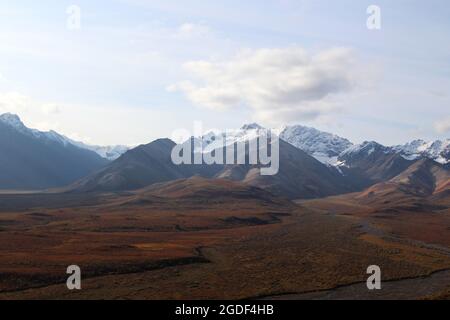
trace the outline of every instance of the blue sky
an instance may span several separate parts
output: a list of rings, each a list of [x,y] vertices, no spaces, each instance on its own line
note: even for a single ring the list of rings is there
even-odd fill
[[[395,144],[418,138],[431,139],[448,138],[450,125],[450,41],[450,5],[447,0],[423,1],[408,0],[385,1],[321,1],[229,1],[156,1],[134,0],[98,1],[0,1],[0,112],[18,113],[28,126],[45,130],[52,129],[76,139],[98,144],[140,144],[165,136],[170,137],[173,131],[180,128],[192,129],[194,121],[202,121],[205,127],[222,129],[239,127],[244,123],[255,121],[270,127],[298,123],[337,133],[354,141],[375,140],[385,144]],[[367,7],[373,4],[381,7],[381,30],[367,30]],[[67,7],[74,4],[81,9],[81,28],[73,31],[67,28]]]

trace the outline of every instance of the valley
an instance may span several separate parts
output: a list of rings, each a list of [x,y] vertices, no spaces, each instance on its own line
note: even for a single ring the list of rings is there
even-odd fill
[[[434,273],[450,269],[449,209],[440,208],[434,212],[391,212],[361,202],[359,194],[351,194],[322,199],[293,201],[275,196],[266,191],[237,182],[195,177],[188,179],[154,185],[137,191],[118,194],[106,194],[90,199],[81,207],[66,201],[66,206],[57,205],[52,209],[44,208],[42,202],[36,208],[24,208],[18,212],[4,211],[0,214],[0,299],[237,299],[271,297],[299,294],[298,298],[317,298],[307,292],[327,292],[335,288],[366,281],[366,267],[375,264],[382,268],[384,282],[418,278],[434,280]],[[83,290],[70,292],[65,285],[65,268],[73,264],[81,266]],[[425,298],[442,294],[446,290],[445,286],[431,286],[431,292],[413,298]],[[2,203],[11,195],[1,195]],[[25,202],[28,195],[18,195]],[[385,296],[389,298],[390,291],[383,291]],[[370,292],[361,296],[370,298]]]

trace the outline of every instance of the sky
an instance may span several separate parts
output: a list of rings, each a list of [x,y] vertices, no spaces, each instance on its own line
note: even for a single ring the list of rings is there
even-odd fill
[[[0,113],[9,112],[18,114],[27,126],[44,130],[54,130],[73,139],[100,145],[122,144],[130,146],[148,142],[161,137],[170,137],[178,129],[194,130],[194,122],[201,121],[205,130],[239,128],[245,123],[256,122],[268,128],[300,123],[343,136],[356,143],[372,140],[388,145],[398,144],[420,138],[427,140],[448,138],[450,133],[450,3],[446,0],[417,1],[413,0],[340,0],[334,1],[312,0],[225,1],[189,0],[103,0],[95,1],[75,0],[10,1],[0,0]],[[366,9],[374,4],[380,9],[380,29],[368,29],[367,20],[375,17]]]

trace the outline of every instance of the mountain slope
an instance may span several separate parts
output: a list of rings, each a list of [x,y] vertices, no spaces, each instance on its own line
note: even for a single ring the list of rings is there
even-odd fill
[[[274,194],[283,196],[293,199],[301,199],[323,197],[352,191],[356,190],[350,179],[342,175],[336,170],[325,165],[303,151],[280,139],[280,152],[279,173],[273,176],[266,176],[260,175],[259,166],[243,165],[230,165],[225,167],[216,177],[240,181],[269,191]]]
[[[121,156],[106,167],[93,174],[78,181],[69,187],[69,191],[83,192],[116,191],[133,190],[145,187],[155,183],[164,182],[172,180],[187,178],[197,174],[207,177],[213,176],[221,167],[213,166],[191,165],[174,165],[171,159],[171,153],[173,148],[176,144],[172,141],[168,139],[159,139],[146,145],[142,145],[128,151]]]
[[[225,179],[242,182],[248,185],[264,189],[274,194],[292,199],[316,198],[364,190],[366,188],[377,183],[390,180],[404,171],[416,161],[411,161],[389,147],[385,147],[375,142],[366,142],[360,145],[353,145],[348,140],[310,128],[298,126],[284,129],[285,136],[293,139],[294,144],[280,140],[280,161],[278,174],[271,176],[260,175],[260,165],[252,165],[176,165],[172,163],[171,152],[176,143],[166,139],[161,139],[128,151],[105,168],[72,184],[68,190],[80,192],[115,191],[134,190],[146,187],[153,184],[191,177],[196,175],[209,178]],[[228,146],[232,144],[247,144],[267,131],[257,124],[249,124],[236,131],[221,133],[210,132],[202,137],[192,137],[193,149],[198,153],[218,152],[223,145]],[[329,159],[333,158],[337,162],[335,167],[317,160],[318,153]],[[294,145],[300,143],[309,148],[309,153]],[[248,163],[248,145],[246,151],[246,163]]]
[[[0,118],[0,189],[38,189],[64,186],[98,169],[107,164],[107,160],[103,159],[95,153],[66,143],[60,139],[60,135],[55,132],[41,132],[37,130],[29,129],[21,122],[19,117],[11,114],[3,114]]]
[[[357,199],[366,204],[374,205],[380,208],[387,207],[402,207],[414,211],[414,208],[423,208],[429,205],[434,205],[438,204],[439,200],[448,200],[450,196],[450,171],[440,164],[428,159],[422,159],[413,164],[400,174],[396,176],[388,181],[379,183],[372,186],[360,194]]]
[[[354,145],[348,140],[339,136],[300,125],[283,127],[280,131],[280,138],[311,155],[323,163],[331,165],[340,165],[338,158],[343,156],[350,151],[363,147],[368,143],[366,142],[361,145]],[[399,154],[405,159],[410,161],[422,159],[430,159],[442,164],[446,164],[450,163],[450,139],[438,140],[429,142],[422,140],[415,140],[403,145],[384,147],[386,153],[395,153]]]
[[[168,139],[161,139],[146,145],[140,146],[129,151],[103,169],[89,176],[78,181],[69,187],[68,191],[83,192],[121,191],[139,189],[157,183],[186,178],[197,175],[202,177],[224,179],[243,182],[248,185],[258,187],[279,195],[293,199],[300,198],[311,198],[337,194],[354,190],[349,180],[336,170],[321,163],[301,150],[283,141],[280,141],[280,169],[278,174],[274,176],[260,176],[259,165],[176,165],[172,163],[171,152],[176,143]]]
[[[92,151],[96,153],[103,158],[111,161],[116,159],[125,152],[131,148],[121,145],[107,146],[103,146],[91,145],[78,141],[73,140],[52,130],[47,132],[43,132],[35,129],[30,129],[25,126],[17,115],[9,113],[4,114],[0,115],[0,122],[22,133],[39,139],[48,140],[54,141],[66,146],[70,144],[79,148],[88,150]]]
[[[376,183],[389,180],[406,170],[414,161],[407,160],[398,153],[394,152],[391,148],[383,146],[375,142],[364,142],[363,144],[354,146],[341,153],[338,158],[339,169],[345,176],[349,177],[362,188],[367,187]]]
[[[280,133],[280,138],[307,153],[323,163],[333,165],[335,164],[338,156],[353,145],[349,140],[329,133],[320,131],[314,128],[311,128],[299,125],[289,126],[283,128]]]
[[[289,143],[295,147],[304,151],[326,165],[334,166],[338,166],[342,164],[342,157],[351,152],[365,147],[368,143],[367,141],[360,145],[355,145],[348,140],[339,136],[312,128],[300,125],[286,126],[272,130],[283,140]],[[406,160],[411,161],[426,158],[431,159],[442,164],[446,164],[450,162],[450,140],[443,141],[437,140],[433,142],[426,142],[422,140],[416,140],[406,144],[389,147],[378,144],[380,147],[384,148],[384,152],[392,154],[396,153],[402,156]],[[251,124],[245,124],[241,129],[224,132],[210,132],[201,137],[196,137],[196,151],[199,152],[218,148],[224,139],[225,145],[251,140],[258,136],[267,129],[256,123]]]
[[[267,203],[273,203],[277,201],[288,203],[288,202],[277,198],[270,193],[262,189],[244,184],[239,182],[223,179],[209,179],[197,176],[194,176],[189,178],[162,183],[158,183],[138,191],[137,195],[142,198],[153,196],[163,198],[186,199],[192,199],[204,201],[206,200],[217,201],[220,199],[232,199],[236,200],[243,199],[247,199],[262,200]]]
[[[307,153],[323,163],[329,165],[334,165],[339,154],[353,145],[349,140],[335,135],[312,128],[299,125],[293,126],[286,126],[279,129],[273,129],[273,132],[277,134],[282,140]],[[244,124],[239,130],[223,132],[211,132],[201,137],[196,137],[197,152],[200,151],[200,147],[207,150],[218,148],[222,142],[221,138],[223,137],[226,145],[252,140],[267,130],[265,128],[256,123]]]

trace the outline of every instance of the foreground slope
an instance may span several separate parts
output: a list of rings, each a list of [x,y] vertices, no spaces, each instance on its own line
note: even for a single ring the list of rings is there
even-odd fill
[[[443,166],[431,160],[426,159],[422,159],[413,164],[400,174],[388,181],[376,184],[366,190],[356,197],[361,202],[379,207],[399,207],[408,203],[411,205],[410,210],[414,206],[417,208],[436,205],[442,200],[446,200],[449,196],[450,184],[450,171]]]

